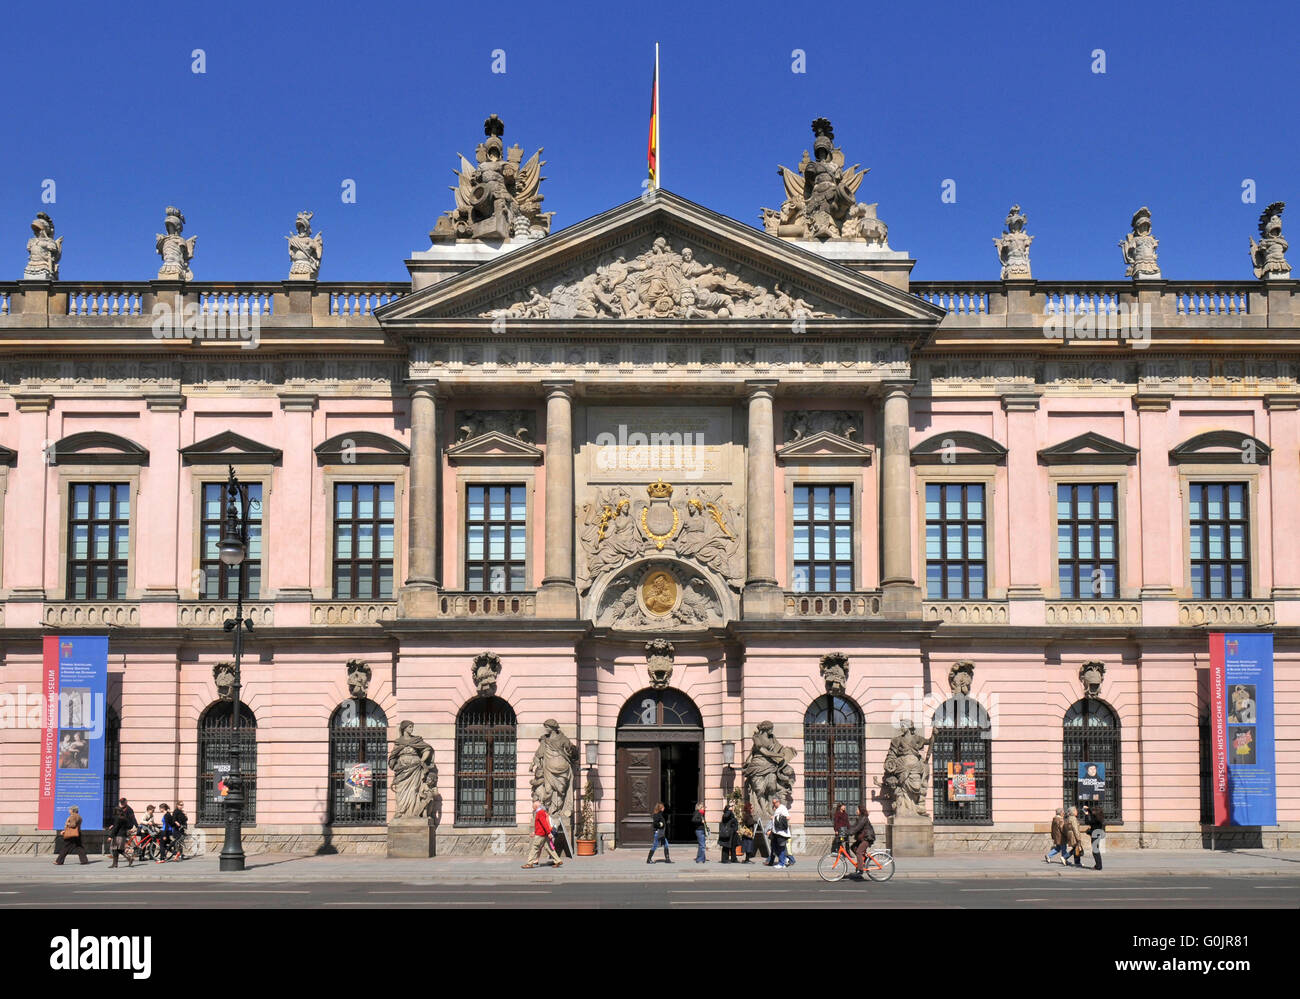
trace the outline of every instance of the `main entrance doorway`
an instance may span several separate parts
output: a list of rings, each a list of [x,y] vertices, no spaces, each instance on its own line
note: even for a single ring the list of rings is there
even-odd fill
[[[670,688],[661,690],[645,689],[629,699],[620,712],[617,733],[616,817],[618,846],[648,846],[652,841],[652,812],[657,802],[664,801],[668,819],[669,842],[693,841],[692,813],[703,792],[703,729],[701,716],[694,702],[682,692]]]

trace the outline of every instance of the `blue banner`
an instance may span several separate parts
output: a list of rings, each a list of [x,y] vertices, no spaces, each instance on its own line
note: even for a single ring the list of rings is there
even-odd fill
[[[83,830],[103,829],[105,740],[107,716],[107,664],[108,642],[107,636],[44,636],[45,691],[48,703],[43,746],[40,828],[62,830],[73,805],[79,809]]]
[[[1211,658],[1217,756],[1225,761],[1221,804],[1216,809],[1216,824],[1243,826],[1268,826],[1277,825],[1274,721],[1273,638],[1271,634],[1241,633],[1211,636]],[[1226,822],[1219,820],[1218,812],[1226,812]]]

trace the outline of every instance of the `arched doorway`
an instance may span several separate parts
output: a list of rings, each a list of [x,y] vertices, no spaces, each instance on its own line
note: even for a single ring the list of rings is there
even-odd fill
[[[648,846],[652,840],[651,814],[657,802],[663,801],[668,815],[669,842],[694,840],[690,817],[703,792],[703,749],[704,733],[700,711],[688,696],[674,688],[646,689],[630,697],[619,713],[617,733],[616,812],[617,846]]]

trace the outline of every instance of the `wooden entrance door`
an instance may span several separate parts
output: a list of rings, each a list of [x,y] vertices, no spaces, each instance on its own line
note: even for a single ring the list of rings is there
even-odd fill
[[[617,786],[616,791],[617,823],[617,841],[619,846],[649,846],[652,841],[652,811],[659,799],[661,782],[660,749],[655,746],[619,746],[617,750]]]

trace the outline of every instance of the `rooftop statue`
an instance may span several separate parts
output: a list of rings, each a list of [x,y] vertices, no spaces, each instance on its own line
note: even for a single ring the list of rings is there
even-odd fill
[[[1024,231],[1027,220],[1019,205],[1013,205],[1006,218],[1002,236],[993,238],[1002,266],[1001,279],[1031,279],[1029,249],[1034,237]]]
[[[291,259],[290,280],[302,280],[313,281],[317,279],[323,256],[323,232],[312,236],[311,221],[314,213],[309,211],[298,212],[295,224],[296,234],[288,237],[288,251]]]
[[[494,113],[484,123],[485,140],[476,149],[477,166],[472,165],[462,154],[457,186],[453,187],[456,207],[441,217],[429,235],[434,243],[457,240],[505,240],[511,238],[537,238],[549,234],[553,212],[541,212],[541,173],[540,148],[524,163],[522,149],[517,144],[505,152],[502,137],[506,126]]]
[[[44,212],[39,212],[31,224],[33,235],[28,241],[26,247],[29,258],[23,273],[23,280],[58,280],[59,262],[61,258],[63,237],[54,238],[54,224],[49,215]]]
[[[1286,203],[1278,202],[1269,205],[1261,214],[1259,221],[1260,242],[1250,239],[1252,261],[1254,265],[1254,272],[1257,278],[1264,279],[1271,277],[1285,279],[1290,277],[1291,268],[1284,255],[1289,246],[1282,234],[1282,214]]]
[[[157,276],[159,280],[192,281],[194,276],[188,265],[194,255],[194,250],[197,237],[185,239],[181,236],[185,222],[184,216],[177,208],[169,206],[166,210],[165,233],[156,235],[156,250],[162,258],[163,262]]]
[[[786,197],[780,210],[761,209],[765,230],[771,235],[792,239],[861,240],[887,249],[887,226],[876,217],[876,204],[861,205],[856,202],[856,193],[868,171],[860,169],[858,163],[846,169],[843,151],[834,145],[833,126],[827,118],[818,118],[811,124],[815,136],[812,158],[805,149],[797,172],[779,165],[778,170],[784,181]]]
[[[1135,213],[1131,221],[1132,231],[1119,243],[1126,265],[1126,276],[1136,279],[1157,279],[1161,277],[1157,256],[1158,241],[1151,234],[1151,213],[1145,205]]]

